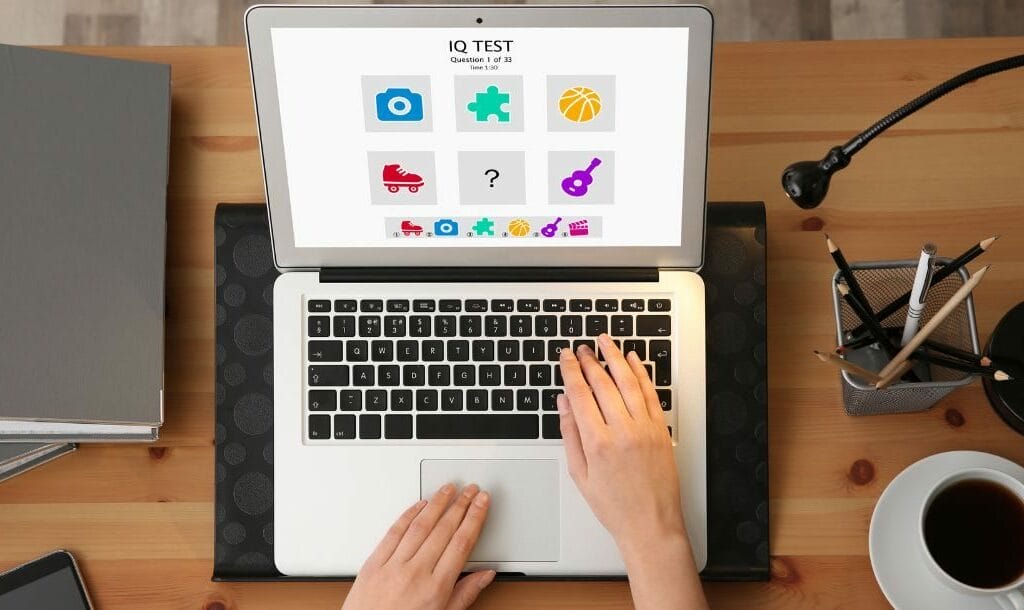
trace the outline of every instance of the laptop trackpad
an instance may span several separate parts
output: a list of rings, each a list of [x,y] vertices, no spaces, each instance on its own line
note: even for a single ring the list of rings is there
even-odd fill
[[[444,483],[451,482],[460,487],[474,482],[491,495],[489,514],[480,539],[469,560],[489,562],[506,561],[559,561],[560,527],[559,464],[557,460],[533,459],[484,459],[480,460],[421,460],[421,498],[427,499]]]

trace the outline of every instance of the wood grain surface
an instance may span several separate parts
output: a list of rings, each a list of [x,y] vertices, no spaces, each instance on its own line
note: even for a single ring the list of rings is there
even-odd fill
[[[906,466],[936,452],[960,449],[984,450],[1024,463],[1024,440],[998,420],[977,384],[957,392],[927,413],[851,419],[841,410],[837,373],[810,352],[831,347],[834,336],[827,281],[833,270],[821,232],[829,231],[851,260],[914,258],[923,241],[936,241],[942,254],[953,254],[994,233],[1003,237],[973,268],[990,263],[994,266],[975,294],[980,334],[985,338],[1003,313],[1024,298],[1024,70],[996,76],[969,86],[906,121],[866,149],[834,181],[828,201],[817,211],[801,211],[786,199],[778,183],[781,170],[791,161],[815,158],[893,108],[956,72],[1024,49],[1024,39],[723,44],[716,47],[709,185],[710,200],[765,200],[768,211],[770,469],[772,582],[706,584],[712,606],[724,608],[885,608],[867,556],[867,531],[874,503],[888,482]],[[213,423],[214,339],[213,214],[216,203],[264,200],[248,69],[243,48],[95,48],[67,49],[78,52],[173,64],[173,136],[168,206],[166,425],[157,445],[93,445],[0,485],[0,571],[55,548],[70,548],[79,559],[100,608],[339,608],[348,584],[213,583]],[[501,583],[486,590],[478,608],[629,607],[628,586],[620,583]]]

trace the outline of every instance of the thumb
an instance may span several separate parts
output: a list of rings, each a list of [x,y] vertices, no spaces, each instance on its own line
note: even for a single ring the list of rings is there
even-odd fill
[[[475,602],[480,592],[485,588],[494,580],[496,573],[494,570],[487,570],[473,573],[461,579],[456,585],[447,606],[447,610],[465,610]]]

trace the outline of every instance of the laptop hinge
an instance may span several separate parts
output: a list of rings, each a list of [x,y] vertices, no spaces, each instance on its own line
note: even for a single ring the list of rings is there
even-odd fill
[[[358,267],[354,268],[324,268],[319,272],[320,283],[397,283],[486,282],[510,283],[515,282],[659,282],[659,268],[626,267],[568,268],[538,267],[467,267],[453,268],[443,267],[391,268]]]

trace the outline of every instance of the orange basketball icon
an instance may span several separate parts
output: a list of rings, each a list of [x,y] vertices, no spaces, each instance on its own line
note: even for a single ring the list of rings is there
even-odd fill
[[[587,122],[595,118],[600,112],[602,107],[600,95],[591,88],[579,86],[567,89],[562,94],[558,103],[560,111],[565,118],[571,121],[580,123]]]
[[[522,218],[518,218],[508,222],[508,233],[516,237],[522,237],[528,234],[530,230],[530,225],[528,221]]]

